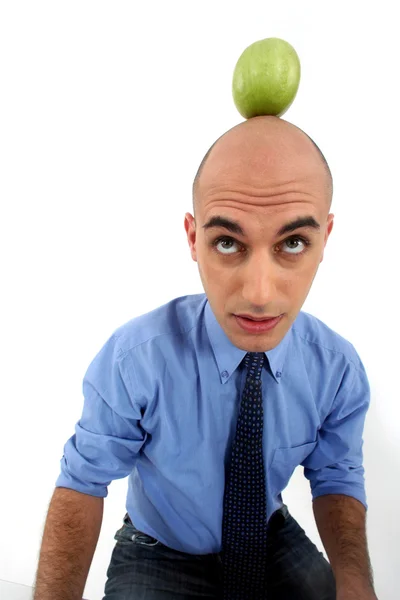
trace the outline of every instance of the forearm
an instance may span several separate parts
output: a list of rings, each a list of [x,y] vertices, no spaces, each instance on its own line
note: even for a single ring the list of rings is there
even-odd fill
[[[56,488],[51,501],[46,521],[41,548],[35,586],[34,600],[77,600],[82,598],[86,581],[99,536],[103,515],[103,498],[99,498],[80,493],[66,488]]]
[[[354,498],[340,494],[331,494],[316,498],[313,502],[313,509],[316,522],[319,533],[334,573],[338,591],[346,589],[346,594],[353,589],[357,593],[373,593],[373,574],[368,551],[366,532],[366,510],[363,504]],[[371,598],[376,597],[372,594]]]

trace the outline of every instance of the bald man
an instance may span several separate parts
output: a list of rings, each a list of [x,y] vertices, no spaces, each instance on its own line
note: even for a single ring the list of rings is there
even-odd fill
[[[364,423],[371,396],[366,371],[353,345],[315,317],[301,310],[323,258],[325,246],[333,227],[331,171],[314,141],[294,125],[275,117],[255,117],[232,128],[215,142],[203,159],[193,184],[193,216],[187,212],[184,224],[192,257],[197,263],[205,293],[180,297],[117,328],[91,362],[83,379],[84,407],[73,436],[67,441],[45,527],[36,584],[35,600],[81,599],[101,527],[104,498],[111,480],[129,476],[126,508],[107,573],[104,600],[218,599],[347,600],[376,598],[366,539],[366,501],[362,448]],[[296,466],[302,465],[311,487],[314,516],[329,562],[308,537],[281,498]]]

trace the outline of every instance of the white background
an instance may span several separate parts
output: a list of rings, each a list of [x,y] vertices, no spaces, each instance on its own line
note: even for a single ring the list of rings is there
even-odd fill
[[[180,2],[28,1],[4,0],[0,8],[0,91],[1,395],[0,579],[31,586],[34,581],[44,522],[66,440],[73,434],[83,406],[82,378],[92,359],[117,326],[178,296],[204,292],[196,265],[191,258],[184,228],[184,212],[192,212],[191,184],[201,159],[216,137],[243,120],[234,105],[231,92],[233,68],[242,51],[252,42],[268,37],[281,37],[293,44],[301,59],[302,75],[297,97],[284,118],[304,129],[320,146],[333,170],[335,223],[315,282],[303,307],[353,343],[367,369],[373,397],[365,428],[364,447],[368,505],[367,522],[370,552],[379,600],[398,598],[400,561],[398,508],[400,504],[399,313],[399,56],[397,8],[395,2],[216,1]],[[112,482],[105,505],[103,526],[85,590],[85,598],[101,600],[116,529],[120,527],[125,510],[126,480]],[[320,549],[324,551],[313,519],[310,488],[299,468],[282,496],[292,513]]]

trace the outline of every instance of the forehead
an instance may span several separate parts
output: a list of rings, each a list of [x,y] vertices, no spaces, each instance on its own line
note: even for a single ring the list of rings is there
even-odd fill
[[[326,171],[320,157],[311,142],[304,135],[302,139],[297,136],[292,139],[277,136],[268,138],[241,141],[238,137],[232,140],[220,140],[219,144],[215,146],[204,166],[198,185],[198,191],[203,196],[224,189],[234,189],[238,187],[260,190],[293,184],[301,184],[305,187],[326,185]]]

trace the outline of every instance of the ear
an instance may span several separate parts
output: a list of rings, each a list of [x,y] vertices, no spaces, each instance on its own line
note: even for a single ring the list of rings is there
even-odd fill
[[[186,213],[185,216],[184,225],[187,235],[188,242],[191,252],[192,259],[197,262],[196,241],[196,225],[194,217],[190,213]]]
[[[324,239],[324,245],[322,255],[320,262],[320,264],[323,260],[324,256],[324,250],[329,236],[332,230],[334,222],[334,214],[330,213],[328,216],[327,222],[327,226]]]

